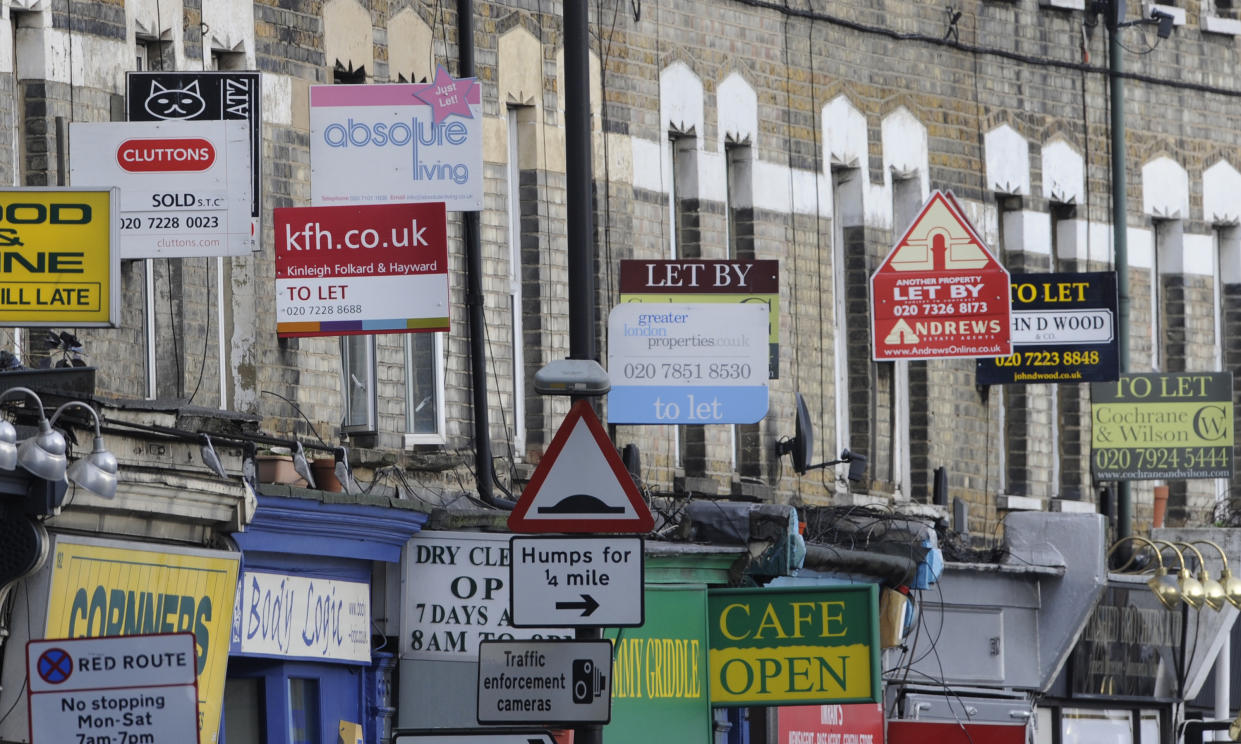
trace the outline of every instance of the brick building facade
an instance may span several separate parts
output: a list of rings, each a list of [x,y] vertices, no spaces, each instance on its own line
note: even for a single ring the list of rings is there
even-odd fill
[[[600,318],[618,301],[618,261],[629,258],[755,258],[781,261],[780,360],[765,421],[749,426],[615,426],[615,442],[640,446],[645,484],[660,492],[735,493],[810,504],[929,501],[935,468],[945,468],[950,496],[963,498],[989,533],[1008,509],[1093,508],[1099,487],[1090,478],[1089,390],[1085,385],[977,387],[971,360],[897,363],[871,362],[868,278],[932,189],[952,190],[995,253],[1014,271],[1111,270],[1107,36],[1081,0],[983,0],[962,6],[784,3],[755,0],[591,1],[595,258]],[[3,0],[0,11],[0,182],[30,187],[62,184],[67,122],[123,120],[124,72],[133,69],[253,69],[263,72],[263,233],[260,251],[241,258],[128,261],[121,267],[125,298],[120,328],[79,332],[106,397],[170,399],[257,415],[268,433],[336,440],[351,409],[337,339],[276,339],[270,209],[310,204],[308,87],[317,84],[422,81],[440,65],[458,71],[457,9],[447,2],[175,0],[31,2]],[[1131,370],[1233,370],[1241,333],[1241,84],[1236,11],[1206,0],[1170,9],[1179,24],[1166,41],[1145,25],[1125,28]],[[568,407],[532,392],[533,372],[568,351],[563,70],[560,2],[476,2],[476,58],[484,105],[486,194],[481,216],[490,425],[499,479],[517,491]],[[442,339],[377,336],[374,341],[372,425],[346,437],[356,463],[372,470],[395,463],[425,488],[469,492],[473,451],[468,328],[460,218],[449,221],[452,332]],[[869,456],[867,482],[851,489],[828,470],[797,477],[775,453],[776,440],[794,433],[794,392],[806,396],[822,462],[846,447]],[[1172,483],[1172,521],[1204,522],[1228,486],[1211,480]],[[8,329],[3,342],[32,366],[44,352],[38,331]],[[362,341],[344,351],[364,373],[369,351]],[[1151,483],[1134,484],[1143,519]],[[1129,2],[1130,20],[1149,10]]]

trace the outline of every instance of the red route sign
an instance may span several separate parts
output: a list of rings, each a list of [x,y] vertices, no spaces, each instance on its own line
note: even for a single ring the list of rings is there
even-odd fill
[[[917,360],[1006,356],[1011,354],[1011,305],[1009,272],[995,259],[949,192],[934,191],[914,221],[871,277],[871,304],[873,357],[875,361]]]

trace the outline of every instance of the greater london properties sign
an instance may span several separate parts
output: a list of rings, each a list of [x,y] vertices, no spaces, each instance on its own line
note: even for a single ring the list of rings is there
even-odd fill
[[[876,584],[810,588],[713,590],[708,595],[710,699],[713,705],[790,705],[881,701]]]
[[[1092,476],[1099,481],[1116,480],[1230,478],[1234,471],[1233,457],[1234,433],[1233,427],[1232,376],[1231,372],[1204,372],[1200,373],[1150,373],[1121,375],[1117,382],[1095,383],[1091,386],[1092,416]]]

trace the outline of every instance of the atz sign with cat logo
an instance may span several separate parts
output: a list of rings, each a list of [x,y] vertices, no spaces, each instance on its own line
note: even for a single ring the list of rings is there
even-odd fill
[[[261,233],[261,176],[262,172],[261,97],[260,73],[252,71],[134,71],[126,73],[126,100],[128,121],[143,121],[196,120],[203,121],[233,120],[246,122],[250,145],[252,250],[258,250],[258,237]]]
[[[119,252],[122,259],[248,255],[251,251],[251,185],[250,148],[246,123],[236,121],[70,123],[70,179],[76,187],[119,186]]]
[[[326,85],[310,87],[311,165],[312,204],[316,206],[369,204],[391,202],[444,202],[449,211],[479,211],[482,207],[483,182],[482,163],[483,127],[480,86],[474,78],[452,79],[441,66],[433,82],[422,84]]]

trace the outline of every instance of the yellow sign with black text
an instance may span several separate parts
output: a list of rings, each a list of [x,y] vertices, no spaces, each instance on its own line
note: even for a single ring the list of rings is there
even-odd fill
[[[156,633],[191,632],[195,637],[198,680],[199,744],[214,744],[217,740],[222,706],[239,561],[237,554],[187,549],[146,550],[99,541],[80,542],[59,537],[54,551],[45,638],[94,638]]]
[[[0,191],[0,325],[24,327],[115,327],[119,314],[119,254],[115,253],[117,190],[11,189]]]
[[[1232,372],[1201,372],[1197,373],[1142,373],[1122,374],[1117,381],[1092,384],[1091,470],[1095,481],[1118,480],[1231,478],[1233,474],[1234,420]]]

